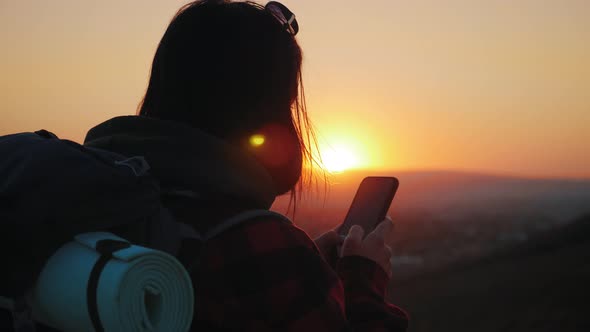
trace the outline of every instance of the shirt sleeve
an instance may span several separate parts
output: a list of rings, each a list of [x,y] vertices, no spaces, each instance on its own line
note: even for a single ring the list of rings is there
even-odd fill
[[[388,282],[389,278],[384,270],[376,263],[366,258],[358,256],[348,256],[338,260],[337,271],[344,286],[347,320],[354,326],[356,331],[406,331],[408,323],[408,317],[407,313],[398,307],[386,302],[385,297]]]
[[[361,257],[347,257],[340,260],[337,269],[338,273],[323,259],[314,243],[305,232],[295,226],[281,221],[269,220],[261,220],[246,224],[240,233],[250,239],[247,245],[239,249],[241,256],[240,263],[244,268],[241,277],[235,280],[239,292],[249,294],[239,300],[249,306],[248,317],[258,321],[273,330],[292,331],[405,331],[407,324],[407,317],[403,311],[385,301],[384,296],[388,278],[384,271],[373,262]]]

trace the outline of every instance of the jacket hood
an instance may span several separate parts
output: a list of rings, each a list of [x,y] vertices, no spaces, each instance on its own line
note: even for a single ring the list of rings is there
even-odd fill
[[[130,157],[135,156],[143,156],[150,165],[150,173],[158,179],[164,192],[188,193],[200,197],[230,197],[242,199],[255,203],[260,208],[269,209],[277,195],[272,178],[265,168],[250,154],[220,139],[181,123],[156,119],[140,116],[124,116],[113,118],[91,129],[87,134],[84,144],[86,146],[108,150]]]

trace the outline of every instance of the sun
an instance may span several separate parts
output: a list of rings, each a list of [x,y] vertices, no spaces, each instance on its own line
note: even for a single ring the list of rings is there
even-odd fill
[[[334,173],[338,173],[355,167],[359,165],[359,160],[357,156],[350,147],[343,145],[333,145],[329,146],[324,146],[320,148],[320,154],[322,167],[329,172]]]

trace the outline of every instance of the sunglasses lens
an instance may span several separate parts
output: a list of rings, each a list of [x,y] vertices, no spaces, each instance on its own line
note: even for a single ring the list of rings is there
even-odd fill
[[[286,27],[291,34],[296,35],[299,29],[298,24],[293,13],[285,6],[279,2],[271,1],[264,7],[268,10]]]
[[[294,17],[293,20],[291,24],[290,23],[290,27],[293,31],[292,30],[293,35],[296,35],[298,33],[299,29],[298,23],[296,19]]]

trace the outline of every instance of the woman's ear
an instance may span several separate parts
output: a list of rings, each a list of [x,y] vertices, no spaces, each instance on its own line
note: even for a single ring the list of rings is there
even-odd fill
[[[247,148],[267,170],[272,177],[277,191],[277,195],[285,193],[292,189],[296,184],[301,176],[302,166],[302,159],[301,148],[298,137],[294,129],[284,125],[278,124],[270,124],[263,127],[248,137]]]

